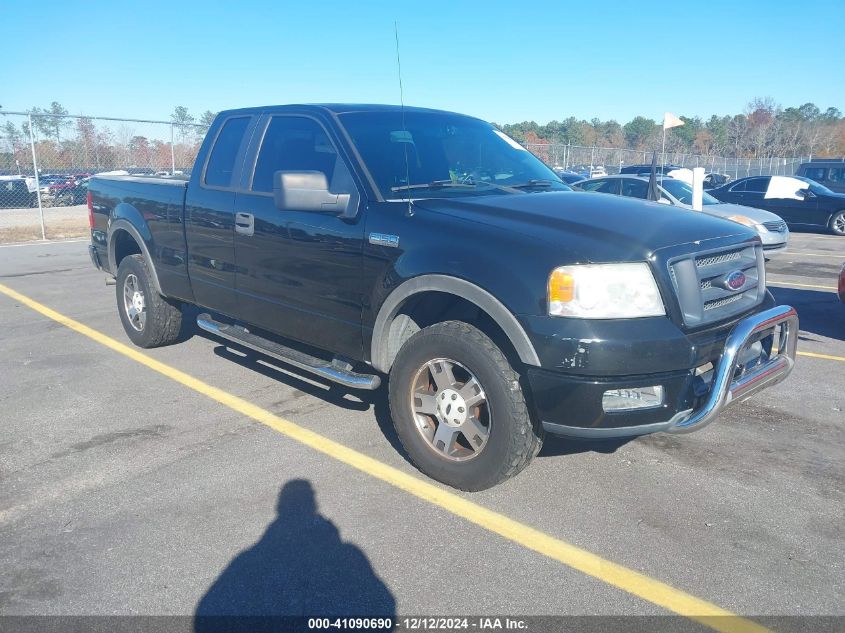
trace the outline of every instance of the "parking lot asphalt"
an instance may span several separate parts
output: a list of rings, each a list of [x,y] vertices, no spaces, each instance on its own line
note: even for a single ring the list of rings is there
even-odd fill
[[[73,330],[0,291],[0,614],[215,614],[234,604],[247,613],[470,614],[665,614],[654,592],[621,589],[607,570],[592,575],[462,516],[455,510],[464,499],[533,530],[644,575],[642,583],[658,582],[734,613],[756,618],[775,615],[845,615],[845,561],[842,554],[845,489],[845,307],[835,297],[836,275],[845,258],[845,239],[811,233],[793,233],[789,251],[773,255],[767,266],[769,286],[778,301],[795,305],[801,319],[800,356],[790,379],[727,411],[706,430],[686,436],[653,435],[622,443],[575,442],[550,437],[531,466],[514,479],[483,493],[466,494],[423,483],[449,496],[443,504],[410,492],[309,446],[231,406]],[[391,428],[384,391],[354,394],[190,329],[180,344],[143,353],[169,368],[417,480],[424,480],[403,457]],[[0,248],[0,284],[121,343],[128,343],[116,313],[114,291],[91,266],[83,241]]]

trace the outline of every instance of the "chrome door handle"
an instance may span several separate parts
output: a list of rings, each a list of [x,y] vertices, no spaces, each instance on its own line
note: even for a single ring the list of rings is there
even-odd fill
[[[250,236],[254,234],[254,218],[253,214],[244,212],[237,212],[235,218],[235,229],[237,233]]]

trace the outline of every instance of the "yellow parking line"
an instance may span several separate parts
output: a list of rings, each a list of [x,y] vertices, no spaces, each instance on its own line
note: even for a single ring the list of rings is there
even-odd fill
[[[791,282],[773,280],[767,276],[766,283],[767,286],[783,286],[788,287],[811,288],[829,290],[836,291],[839,289],[835,286],[818,285],[810,284],[806,284]]]
[[[798,356],[803,356],[822,359],[836,361],[845,362],[845,356],[838,356],[808,352],[797,351]]]
[[[661,607],[724,633],[771,633],[769,629],[672,586],[620,565],[491,510],[431,483],[422,480],[278,416],[247,401],[159,361],[136,349],[119,342],[32,299],[0,284],[0,292],[46,317],[219,403],[324,454],[522,546]]]

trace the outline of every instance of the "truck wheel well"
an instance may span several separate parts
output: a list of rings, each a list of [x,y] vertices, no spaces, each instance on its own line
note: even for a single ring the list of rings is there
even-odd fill
[[[142,250],[134,238],[128,231],[122,230],[117,230],[112,237],[114,244],[114,258],[115,272],[121,261],[127,256],[135,254],[142,254]]]
[[[425,291],[411,296],[402,304],[387,329],[387,364],[389,369],[403,345],[413,334],[426,327],[445,321],[460,321],[473,325],[489,337],[503,352],[512,366],[517,367],[520,362],[519,355],[507,335],[493,318],[477,305],[459,296],[447,292],[433,291]]]

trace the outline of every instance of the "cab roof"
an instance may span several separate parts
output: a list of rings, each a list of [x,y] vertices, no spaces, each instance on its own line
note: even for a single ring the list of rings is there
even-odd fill
[[[255,114],[294,111],[300,112],[314,111],[327,112],[337,115],[359,112],[370,112],[399,113],[403,111],[403,106],[391,104],[330,103],[315,103],[313,104],[300,104],[270,105],[228,110],[220,113],[228,115],[235,113],[240,114]],[[446,114],[454,116],[466,116],[470,118],[477,118],[459,113],[436,109],[411,106],[404,106],[404,112],[409,113],[429,113]]]

